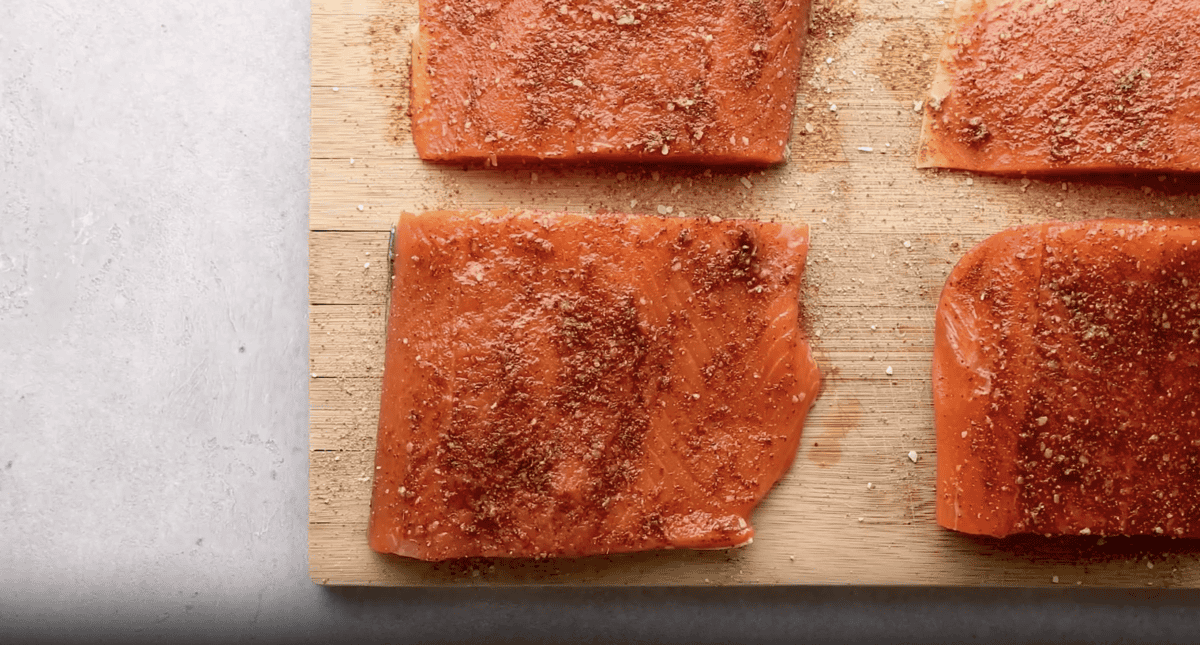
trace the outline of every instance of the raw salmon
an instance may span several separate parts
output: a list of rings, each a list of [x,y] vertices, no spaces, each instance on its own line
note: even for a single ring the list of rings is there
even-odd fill
[[[940,60],[925,113],[918,167],[944,167],[1000,173],[1048,173],[1128,171],[1200,171],[1200,0],[958,0],[947,44]]]
[[[1104,220],[1066,224],[1052,223],[1012,229],[989,238],[966,254],[949,276],[937,308],[933,376],[937,448],[937,513],[939,525],[962,532],[999,536],[1020,533],[1055,535],[1160,535],[1200,538],[1200,299],[1200,222],[1187,220],[1128,221]]]
[[[798,322],[798,291],[808,245],[807,227],[754,222],[505,212],[475,214],[444,212],[401,216],[398,227],[369,540],[374,550],[431,561],[476,556],[576,556],[668,548],[726,548],[750,543],[749,513],[792,464],[806,415],[819,391],[819,374]]]
[[[442,161],[558,159],[633,162],[701,162],[709,164],[772,164],[785,160],[794,108],[798,66],[807,31],[810,0],[664,0],[643,3],[612,0],[420,0],[420,27],[413,46],[412,83],[413,137],[421,159]]]

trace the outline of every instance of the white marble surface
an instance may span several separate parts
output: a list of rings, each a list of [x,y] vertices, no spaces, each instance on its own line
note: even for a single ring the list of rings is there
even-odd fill
[[[234,626],[287,621],[290,613],[265,610],[293,603],[292,617],[317,598],[306,575],[307,301],[308,12],[306,2],[159,2],[6,0],[0,4],[0,383],[0,512],[0,589],[21,590],[17,610],[32,616],[69,607],[73,617],[121,625],[136,617],[196,626],[226,616]]]
[[[880,589],[702,590],[329,590],[312,585],[307,574],[307,169],[309,114],[309,6],[305,1],[3,0],[0,4],[0,643],[38,635],[51,640],[148,638],[327,642],[333,634],[371,641],[468,641],[486,635],[522,643],[578,637],[586,642],[871,641],[1040,639],[1190,641],[1200,617],[1195,593],[973,591]]]

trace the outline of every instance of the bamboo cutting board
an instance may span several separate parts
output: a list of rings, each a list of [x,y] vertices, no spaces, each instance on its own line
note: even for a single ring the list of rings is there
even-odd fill
[[[407,103],[410,34],[416,20],[416,0],[313,0],[310,249],[310,574],[317,583],[343,585],[490,585],[494,584],[727,585],[758,584],[1200,586],[1200,549],[1194,541],[1080,538],[999,540],[968,537],[939,529],[934,520],[934,452],[930,376],[935,302],[951,266],[972,245],[1007,226],[1057,218],[1197,216],[1200,209],[1195,179],[1153,176],[1116,182],[1042,182],[913,169],[922,101],[926,94],[953,3],[930,0],[814,0],[813,32],[804,57],[790,164],[741,173],[695,168],[504,166],[434,166],[418,161],[410,136]],[[728,552],[664,552],[558,561],[479,560],[435,565],[375,554],[367,546],[366,533],[382,370],[389,230],[400,212],[505,206],[582,212],[609,211],[774,219],[810,223],[812,240],[804,297],[825,386],[805,428],[802,447],[792,470],[752,516],[758,533],[752,546]]]

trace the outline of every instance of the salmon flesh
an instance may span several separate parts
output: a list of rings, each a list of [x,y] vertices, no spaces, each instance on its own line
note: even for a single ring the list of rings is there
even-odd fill
[[[520,557],[575,556],[673,548],[727,548],[750,543],[750,512],[789,469],[797,449],[804,420],[817,395],[821,379],[799,322],[799,291],[809,240],[807,226],[728,220],[496,211],[481,213],[437,212],[402,216],[398,222],[369,537],[374,550],[430,561],[479,556]]]
[[[937,519],[942,526],[967,533],[1000,536],[1021,533],[1048,535],[1160,535],[1193,538],[1200,536],[1200,222],[1185,220],[1103,220],[1024,226],[995,235],[968,252],[950,274],[936,312],[933,382],[937,451]]]

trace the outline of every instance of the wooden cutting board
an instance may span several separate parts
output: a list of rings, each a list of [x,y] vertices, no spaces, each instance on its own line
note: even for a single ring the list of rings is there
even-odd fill
[[[417,160],[407,114],[409,47],[417,0],[313,0],[310,280],[311,425],[309,559],[314,582],[342,585],[493,585],[497,584],[728,585],[758,584],[1200,586],[1200,546],[1193,541],[1082,538],[997,540],[968,537],[939,529],[934,520],[934,448],[930,380],[934,306],[947,273],[969,246],[1008,226],[1058,218],[1197,216],[1200,211],[1196,179],[1152,176],[1118,181],[1028,181],[913,169],[921,114],[913,106],[925,97],[952,3],[929,0],[816,0],[813,33],[805,54],[790,164],[768,170],[738,173],[692,168],[505,166],[433,166]],[[366,532],[382,369],[389,229],[401,211],[504,206],[585,212],[610,211],[757,218],[807,222],[813,229],[805,298],[812,325],[814,350],[826,379],[794,467],[752,516],[758,533],[752,546],[729,552],[666,552],[560,561],[484,560],[435,565],[375,554],[367,547]]]

